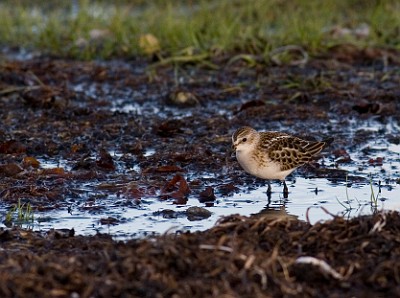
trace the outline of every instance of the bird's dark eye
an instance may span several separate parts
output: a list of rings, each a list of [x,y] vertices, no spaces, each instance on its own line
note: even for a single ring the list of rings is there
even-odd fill
[[[242,141],[243,143],[247,141],[247,138],[243,138]]]

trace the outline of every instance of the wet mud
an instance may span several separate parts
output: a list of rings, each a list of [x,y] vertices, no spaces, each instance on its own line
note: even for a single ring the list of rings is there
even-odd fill
[[[238,126],[249,125],[257,129],[282,130],[310,140],[334,137],[335,141],[322,152],[321,158],[295,172],[300,177],[321,178],[349,183],[369,183],[368,171],[386,164],[393,165],[389,174],[382,169],[382,186],[391,187],[399,183],[398,157],[366,146],[374,137],[398,147],[400,139],[393,126],[398,128],[400,97],[399,53],[382,50],[359,50],[343,46],[310,61],[304,66],[276,65],[249,65],[239,59],[220,57],[210,65],[178,65],[153,68],[145,61],[84,62],[42,57],[20,60],[3,57],[0,64],[0,197],[4,212],[2,219],[6,226],[1,233],[2,280],[0,290],[3,297],[32,295],[37,297],[144,296],[150,297],[189,296],[318,296],[367,295],[371,293],[399,295],[398,250],[399,213],[393,212],[346,220],[338,218],[330,222],[314,225],[287,217],[280,218],[232,216],[224,219],[213,229],[203,232],[156,236],[152,238],[119,242],[106,235],[88,236],[75,235],[73,230],[30,231],[17,228],[16,220],[7,216],[7,212],[18,204],[29,206],[35,215],[52,210],[104,212],[103,225],[118,225],[123,219],[113,217],[106,202],[113,200],[125,208],[139,208],[153,198],[184,206],[189,198],[197,200],[204,206],[178,212],[165,210],[156,215],[164,218],[185,216],[191,221],[209,217],[209,209],[220,198],[265,186],[266,182],[247,175],[241,170],[232,154],[230,135]],[[374,132],[363,129],[362,124],[372,120],[381,124],[382,129]],[[343,164],[358,171],[350,172],[342,169]],[[311,256],[315,258],[295,261],[302,256]]]

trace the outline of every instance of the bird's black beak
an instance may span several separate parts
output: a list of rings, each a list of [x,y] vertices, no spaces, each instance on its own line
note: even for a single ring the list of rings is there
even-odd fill
[[[230,151],[231,155],[234,155],[236,152],[236,147],[233,143],[231,147],[231,153]]]

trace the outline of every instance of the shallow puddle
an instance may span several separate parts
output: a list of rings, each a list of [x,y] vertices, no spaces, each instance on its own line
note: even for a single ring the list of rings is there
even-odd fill
[[[269,202],[266,193],[266,186],[246,188],[242,187],[239,192],[227,197],[218,196],[212,207],[207,207],[196,198],[190,197],[186,205],[177,205],[169,201],[160,201],[156,196],[144,199],[137,205],[128,200],[96,191],[96,200],[92,203],[67,200],[63,207],[45,212],[34,212],[34,221],[22,224],[23,227],[46,231],[51,228],[58,229],[74,229],[76,234],[92,235],[98,232],[112,235],[116,239],[127,239],[155,234],[205,230],[213,226],[220,217],[236,213],[247,216],[253,214],[260,214],[273,217],[290,216],[313,223],[320,221],[331,219],[334,214],[350,218],[354,216],[370,214],[378,210],[400,210],[400,205],[399,201],[400,189],[398,182],[400,163],[400,154],[399,145],[391,144],[385,140],[376,138],[370,141],[364,148],[378,152],[378,156],[383,158],[384,162],[379,166],[375,165],[370,161],[371,157],[363,157],[359,154],[351,152],[351,157],[355,162],[349,165],[344,165],[340,168],[348,171],[349,181],[320,178],[303,178],[296,174],[288,180],[289,198],[283,199],[282,186],[276,182],[272,184],[272,194]],[[211,216],[202,220],[190,221],[183,211],[194,206],[203,207],[212,212]],[[46,168],[60,166],[59,162],[49,159],[41,165]],[[92,185],[79,189],[93,195]],[[383,130],[375,122],[373,127],[369,126],[371,130],[376,131]],[[148,149],[143,155],[150,156],[156,152],[152,149]],[[325,159],[326,168],[332,166],[333,160]],[[391,127],[392,132],[397,134],[396,128]],[[4,205],[3,214],[8,213]],[[372,204],[375,197],[377,205]],[[113,156],[119,156],[113,152]],[[61,164],[67,167],[65,163]]]
[[[170,202],[149,198],[137,206],[122,206],[126,203],[114,197],[98,200],[98,210],[92,205],[86,211],[84,205],[77,204],[69,209],[67,207],[50,211],[34,213],[34,222],[24,224],[21,226],[38,230],[73,228],[77,234],[92,235],[98,232],[112,235],[116,239],[127,239],[155,234],[205,230],[213,226],[220,217],[232,214],[239,214],[247,216],[253,214],[259,214],[272,217],[292,216],[302,220],[308,220],[312,223],[325,220],[332,219],[332,215],[339,215],[348,218],[360,215],[370,214],[377,210],[400,210],[399,198],[399,185],[391,183],[382,185],[380,194],[378,185],[372,185],[373,194],[378,198],[376,207],[371,204],[371,185],[354,183],[346,189],[346,182],[335,183],[322,178],[308,179],[298,177],[288,183],[289,191],[289,198],[285,200],[281,192],[281,186],[277,183],[273,183],[273,192],[269,203],[266,193],[266,187],[261,187],[255,190],[239,193],[229,197],[218,198],[212,207],[206,207],[212,214],[209,218],[195,221],[190,221],[182,212],[190,207],[195,206],[205,207],[197,199],[189,199],[187,205],[175,205]],[[108,223],[109,218],[115,219],[116,224]],[[172,209],[173,212],[161,212]]]

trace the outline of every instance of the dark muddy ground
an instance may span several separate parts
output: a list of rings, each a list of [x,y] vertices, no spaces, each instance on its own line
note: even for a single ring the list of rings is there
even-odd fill
[[[108,236],[73,237],[57,232],[50,232],[44,235],[35,232],[20,230],[5,230],[0,233],[1,250],[0,293],[4,297],[244,297],[398,297],[400,293],[400,217],[398,212],[367,217],[359,217],[349,221],[339,218],[333,221],[311,226],[304,222],[288,219],[247,218],[236,216],[227,217],[217,226],[208,231],[189,234],[171,235],[143,240],[133,240],[126,242],[115,242]],[[311,261],[303,257],[314,257]]]
[[[3,57],[0,66],[0,196],[3,207],[10,208],[19,202],[31,205],[35,214],[57,209],[107,210],[107,206],[96,204],[107,196],[118,198],[118,202],[127,208],[146,204],[147,199],[154,198],[184,205],[189,198],[196,198],[207,207],[213,205],[216,198],[259,187],[266,183],[242,173],[230,151],[230,134],[239,126],[250,125],[258,129],[282,130],[310,139],[320,139],[333,135],[336,140],[323,154],[327,158],[299,170],[295,175],[368,183],[367,176],[344,172],[340,165],[349,165],[361,172],[369,167],[379,167],[383,162],[392,166],[382,183],[392,188],[399,183],[398,160],[383,159],[381,153],[362,147],[374,138],[383,138],[390,144],[399,145],[400,137],[391,130],[382,129],[374,133],[361,129],[349,133],[352,123],[372,120],[399,127],[399,53],[373,49],[358,51],[351,47],[343,46],[302,66],[248,66],[243,61],[223,57],[213,62],[219,69],[210,69],[208,65],[182,65],[152,69],[142,61],[82,62],[40,57],[20,61]],[[279,219],[230,217],[210,231],[156,237],[145,240],[133,240],[125,243],[113,241],[109,236],[74,236],[72,232],[34,232],[18,229],[4,229],[2,235],[0,296],[105,296],[224,296],[285,296],[400,295],[399,256],[398,245],[399,213],[389,213],[345,221],[341,219],[313,226],[290,218]],[[299,256],[312,256],[324,261],[335,270],[325,276],[321,268],[295,262]],[[205,208],[185,212],[189,216],[207,216]],[[366,162],[357,164],[350,155],[356,151]],[[104,224],[118,224],[118,219],[104,216]],[[2,217],[8,227],[15,221],[7,219],[6,211]]]

